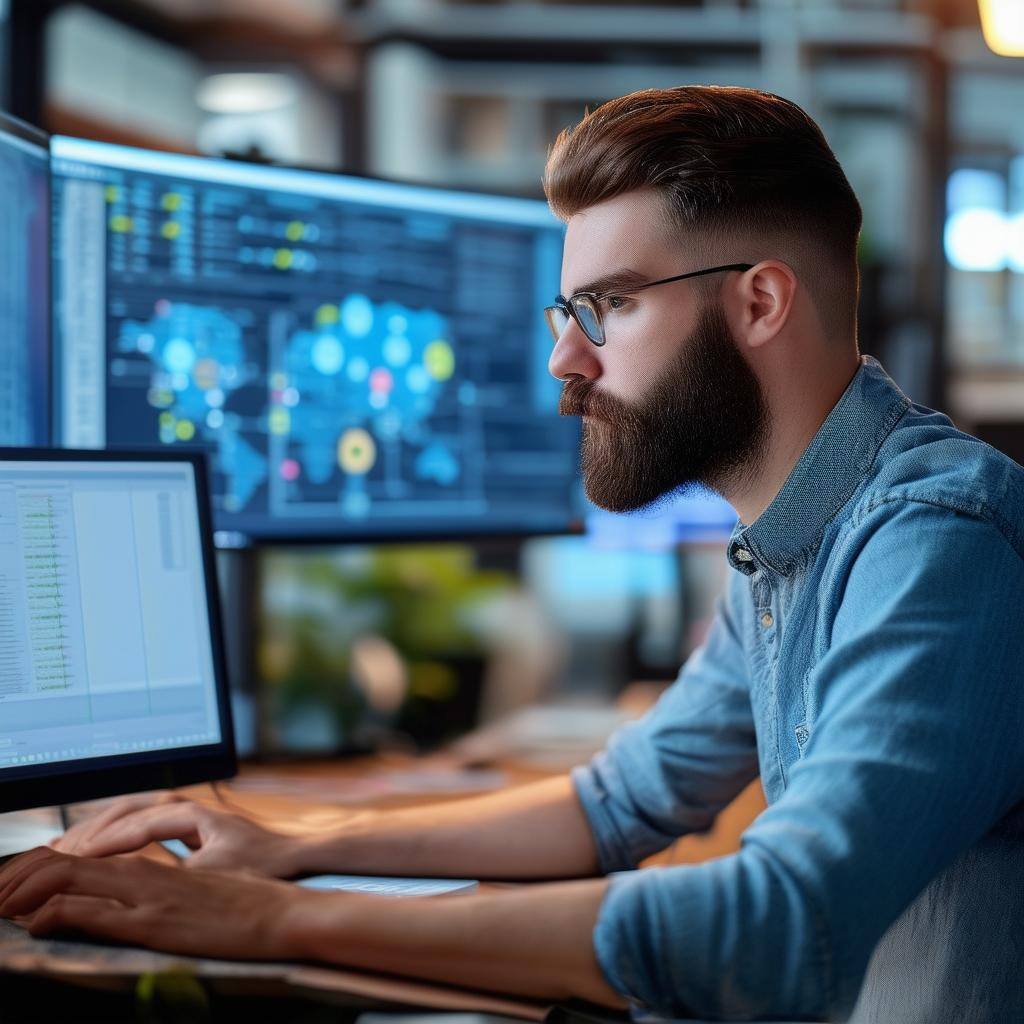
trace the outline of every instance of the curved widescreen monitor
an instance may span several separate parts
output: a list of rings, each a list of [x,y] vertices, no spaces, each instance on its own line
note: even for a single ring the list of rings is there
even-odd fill
[[[0,316],[0,445],[43,445],[49,443],[50,412],[49,399],[50,304],[49,281],[50,175],[47,136],[15,119],[0,114]]]
[[[231,719],[225,679],[203,459],[198,453],[71,452],[48,449],[0,449],[0,812],[229,777],[236,771]]]
[[[203,448],[210,456],[217,541],[393,538],[558,532],[571,529],[577,517],[578,422],[556,415],[560,386],[546,371],[551,344],[540,310],[558,289],[563,230],[543,202],[154,152],[55,136],[53,156],[58,421],[62,444],[81,448],[130,445]]]

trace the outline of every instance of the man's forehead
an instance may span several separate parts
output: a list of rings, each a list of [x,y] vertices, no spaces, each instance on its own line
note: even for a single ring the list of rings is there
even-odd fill
[[[608,200],[579,212],[568,219],[564,248],[561,279],[562,292],[567,295],[586,290],[595,290],[592,284],[620,271],[629,270],[640,280],[646,279],[674,258],[678,262],[679,242],[664,203],[657,195],[649,192],[634,192]]]

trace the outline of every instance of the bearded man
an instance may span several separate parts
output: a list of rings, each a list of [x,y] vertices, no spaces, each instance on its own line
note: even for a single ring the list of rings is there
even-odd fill
[[[0,872],[0,914],[22,916],[37,935],[69,928],[183,953],[318,960],[539,998],[577,999],[671,1017],[823,1019],[912,1024],[1024,1021],[1020,955],[1024,937],[1024,469],[903,394],[876,360],[858,353],[857,330],[859,204],[819,128],[797,105],[747,88],[684,87],[636,93],[600,107],[555,143],[545,175],[547,199],[567,224],[561,291],[546,313],[555,340],[549,369],[565,382],[561,411],[583,417],[583,475],[590,499],[611,510],[639,509],[697,481],[725,496],[740,516],[726,553],[732,571],[706,640],[648,716],[616,733],[603,753],[567,777],[444,806],[360,815],[329,836],[282,836],[237,816],[174,798],[130,797],[68,833],[57,848],[26,854]],[[304,891],[275,879],[323,871],[531,880],[538,884],[450,899],[402,900]],[[723,807],[759,773],[768,803],[734,854],[703,864],[631,870],[683,834],[706,830]],[[187,870],[109,856],[174,836],[194,847]]]

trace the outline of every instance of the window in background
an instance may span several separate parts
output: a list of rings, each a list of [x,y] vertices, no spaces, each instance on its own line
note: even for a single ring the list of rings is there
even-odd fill
[[[1000,365],[1024,363],[1024,311],[1021,273],[1024,265],[1014,234],[1022,231],[1024,205],[1021,193],[1021,157],[1011,160],[975,159],[972,166],[962,166],[951,173],[947,191],[947,216],[944,234],[945,255],[948,264],[949,334],[952,360],[959,365]],[[1014,187],[1009,189],[1011,168]]]

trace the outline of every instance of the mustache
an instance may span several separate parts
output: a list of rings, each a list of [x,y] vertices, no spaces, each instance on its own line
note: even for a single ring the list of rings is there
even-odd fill
[[[564,382],[558,408],[559,414],[565,416],[586,416],[618,425],[624,427],[637,425],[640,418],[636,409],[621,400],[609,395],[598,389],[595,382],[582,377],[571,377]]]

